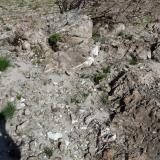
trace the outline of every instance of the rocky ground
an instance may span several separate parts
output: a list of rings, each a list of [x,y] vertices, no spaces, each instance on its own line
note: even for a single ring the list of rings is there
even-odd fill
[[[9,150],[0,149],[0,160],[49,160],[47,159],[56,160],[160,160],[160,24],[159,9],[155,10],[154,16],[150,16],[140,17],[144,20],[135,23],[123,21],[108,23],[103,22],[104,17],[97,13],[96,18],[91,18],[86,14],[92,11],[88,8],[82,11],[70,11],[62,15],[58,13],[58,7],[52,7],[53,1],[43,1],[16,1],[0,1],[0,56],[9,58],[11,65],[6,71],[0,73],[0,110],[8,102],[13,102],[16,106],[16,111],[13,117],[6,122],[6,130],[21,152],[21,159],[14,156],[10,157],[5,153]],[[62,38],[56,45],[51,47],[48,42],[49,36],[57,32]],[[100,52],[93,52],[97,47]]]

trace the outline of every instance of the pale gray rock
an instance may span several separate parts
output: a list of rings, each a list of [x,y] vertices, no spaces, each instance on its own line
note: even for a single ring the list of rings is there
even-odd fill
[[[120,23],[114,26],[114,33],[117,35],[125,31],[126,27],[125,26],[123,23]]]
[[[66,33],[70,36],[73,37],[77,37],[81,38],[88,39],[92,37],[92,32],[93,24],[91,20],[88,16],[79,13],[73,12],[68,12],[64,14],[56,18],[58,19],[49,19],[49,29],[50,33],[54,33],[57,32],[62,33],[60,34]]]
[[[25,41],[23,42],[22,43],[22,49],[25,50],[30,50],[31,48],[30,47],[30,43],[26,41]]]

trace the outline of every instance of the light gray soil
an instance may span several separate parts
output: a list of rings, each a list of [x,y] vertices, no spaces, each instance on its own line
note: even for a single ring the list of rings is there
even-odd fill
[[[131,22],[122,21],[115,23],[107,23],[100,17],[91,19],[87,14],[93,6],[89,5],[81,12],[77,10],[60,15],[53,1],[49,0],[38,1],[12,0],[6,1],[0,0],[0,56],[9,58],[11,65],[6,71],[0,73],[0,109],[1,111],[7,102],[13,102],[16,106],[16,111],[12,118],[5,122],[1,121],[0,136],[0,160],[99,160],[160,160],[160,53],[160,17],[156,18],[160,10],[156,10],[155,16],[147,17],[143,17],[141,23],[134,24]],[[48,37],[57,31],[62,37],[61,41],[57,43],[56,49],[48,45]],[[100,50],[97,56],[93,55],[94,61],[92,64],[87,66],[85,63],[95,45],[99,46]],[[11,142],[22,156],[18,157],[9,154]],[[8,140],[6,143],[1,130],[5,130]],[[46,147],[50,150],[51,155],[47,154]],[[96,16],[101,13],[98,9]],[[157,6],[159,3],[154,1]],[[153,17],[152,21],[148,20]],[[2,123],[6,126],[3,128]]]

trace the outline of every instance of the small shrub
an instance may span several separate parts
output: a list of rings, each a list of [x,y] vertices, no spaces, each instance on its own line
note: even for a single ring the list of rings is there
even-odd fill
[[[133,58],[129,60],[129,64],[132,65],[137,65],[138,63],[138,61],[136,57],[131,57]]]
[[[102,71],[98,71],[94,76],[94,82],[97,84],[101,83],[99,82],[106,78],[108,74],[110,71],[110,67],[106,67],[108,68],[103,68]]]
[[[48,42],[50,46],[56,45],[59,40],[60,42],[61,38],[60,34],[56,33],[52,35],[48,38]]]
[[[88,94],[86,93],[78,93],[74,95],[71,99],[71,103],[76,103],[74,104],[83,103],[85,101],[88,96]]]
[[[106,105],[108,102],[108,95],[104,94],[102,94],[100,98],[101,103],[104,105]]]
[[[55,3],[57,5],[58,5],[60,12],[61,13],[63,13],[71,10],[74,9],[82,7],[86,6],[85,5],[85,0],[56,0]]]
[[[17,94],[16,96],[17,100],[21,100],[22,96],[21,94]]]
[[[35,65],[40,65],[41,63],[42,62],[38,59],[34,59],[33,61],[32,59],[32,64]]]
[[[98,72],[95,76],[94,78],[94,82],[97,84],[99,84],[99,82],[103,80],[106,76],[106,74],[102,72]]]
[[[0,57],[0,71],[5,71],[10,65],[10,61],[5,57]]]
[[[101,38],[99,33],[97,32],[99,31],[95,31],[92,33],[92,37],[95,42],[101,41],[100,40]]]
[[[127,32],[122,31],[117,35],[120,36],[125,39],[132,40],[133,36],[131,33],[127,33]]]
[[[103,72],[107,74],[108,73],[110,73],[110,69],[111,69],[109,66],[106,68],[101,69],[103,70]]]
[[[45,155],[49,158],[53,155],[53,150],[51,148],[47,147],[45,147],[44,150]]]
[[[8,102],[4,108],[0,113],[0,117],[2,117],[6,119],[12,118],[16,109],[15,105],[11,102]]]

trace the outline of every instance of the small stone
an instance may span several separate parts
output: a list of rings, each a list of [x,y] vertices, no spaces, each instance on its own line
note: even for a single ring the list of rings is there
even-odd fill
[[[54,68],[52,63],[50,63],[46,65],[44,72],[47,73],[52,72]]]
[[[88,57],[86,61],[84,62],[84,66],[87,67],[91,66],[93,64],[94,60],[94,58],[92,57]]]
[[[60,133],[56,133],[48,132],[47,134],[48,138],[56,141],[57,140],[61,138],[62,138],[62,134]]]
[[[115,34],[117,35],[124,31],[125,31],[125,25],[122,23],[121,23],[115,26]]]
[[[78,120],[72,120],[72,124],[78,123]]]
[[[18,133],[23,132],[25,128],[26,128],[29,122],[30,121],[26,121],[22,123],[23,124],[18,125],[17,130]]]
[[[24,98],[20,98],[22,99],[20,100],[22,103],[26,101],[25,100]]]
[[[26,41],[24,41],[22,45],[22,49],[25,50],[30,50],[30,43],[29,43]]]
[[[25,115],[30,115],[30,113],[29,109],[26,109],[25,111]]]
[[[99,54],[99,45],[97,44],[98,45],[94,45],[92,50],[91,51],[90,55],[93,56],[98,56]]]
[[[71,143],[69,141],[65,140],[66,147],[67,146]]]
[[[14,102],[15,101],[15,97],[11,97],[10,102]]]
[[[150,59],[151,59],[151,51],[142,50],[139,54],[138,57],[143,60]]]
[[[17,109],[22,109],[26,106],[25,103],[19,103],[16,105]]]

